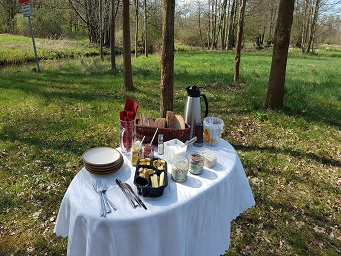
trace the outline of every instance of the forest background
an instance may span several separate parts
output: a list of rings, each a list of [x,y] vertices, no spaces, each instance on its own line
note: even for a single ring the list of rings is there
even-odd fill
[[[100,47],[109,48],[113,21],[115,25],[114,35],[117,54],[121,52],[123,40],[121,0],[57,0],[53,1],[31,0],[30,4],[33,14],[32,21],[35,36],[44,38],[55,39],[69,38],[76,39],[86,39]],[[175,40],[179,44],[207,49],[231,49],[235,46],[240,0],[177,0],[176,4],[175,19]],[[341,44],[341,0],[297,0],[295,4],[294,17],[291,33],[291,46],[301,48],[303,52],[314,51],[314,45],[323,44]],[[160,50],[161,44],[162,22],[162,1],[156,0],[130,0],[130,22],[133,51],[137,53],[142,52],[146,54]],[[271,46],[273,39],[277,15],[279,0],[249,0],[246,5],[243,46],[247,48],[261,48]],[[26,18],[22,17],[20,5],[17,0],[0,0],[0,33],[6,33],[30,36],[29,25]]]
[[[234,62],[233,43],[235,38],[239,1],[206,0],[202,1],[177,1],[175,18],[176,60],[175,112],[183,111],[185,95],[184,89],[188,81],[205,86],[205,92],[210,98],[210,110],[227,122],[223,137],[236,148],[245,169],[257,203],[231,224],[231,246],[225,255],[340,255],[341,249],[340,155],[340,81],[338,77],[340,62],[340,37],[340,1],[296,0],[290,47],[296,49],[290,49],[285,109],[278,111],[264,111],[263,106],[271,59],[271,46],[279,1],[247,1],[242,60],[242,81],[237,84],[231,82],[232,67],[227,65]],[[46,55],[58,60],[42,61],[43,73],[31,72],[35,64],[5,65],[30,60],[28,52],[33,52],[30,39],[8,35],[12,34],[29,36],[29,26],[16,0],[0,0],[0,30],[7,35],[0,35],[0,62],[0,168],[0,255],[66,255],[67,239],[54,236],[53,229],[61,200],[73,177],[82,166],[80,154],[93,145],[118,145],[113,135],[118,133],[118,119],[114,109],[120,109],[126,96],[138,98],[142,110],[156,117],[159,93],[153,89],[160,81],[160,63],[158,54],[152,54],[147,58],[138,55],[160,51],[162,0],[130,1],[132,50],[140,58],[132,58],[136,87],[144,89],[131,92],[123,91],[122,63],[119,56],[118,73],[112,74],[108,62],[97,58],[86,58],[88,54],[99,54],[102,45],[105,54],[109,52],[110,23],[115,15],[116,56],[122,52],[122,1],[38,1],[31,0],[33,29],[38,43],[38,54],[42,57],[42,46]],[[16,58],[15,54],[6,54],[13,50],[23,53],[25,58]],[[81,58],[60,58],[73,56],[78,51]],[[113,2],[115,7],[113,17],[110,6]],[[79,8],[81,3],[90,8]],[[153,92],[151,97],[144,92]],[[89,42],[95,47],[90,49]]]

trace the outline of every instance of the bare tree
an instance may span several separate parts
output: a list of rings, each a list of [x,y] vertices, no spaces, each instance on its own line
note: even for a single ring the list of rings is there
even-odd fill
[[[277,21],[275,32],[273,53],[272,58],[272,62],[265,106],[265,108],[274,109],[283,108],[284,92],[285,78],[286,74],[286,70],[288,51],[290,40],[290,36],[294,10],[295,0],[280,0],[278,12],[278,16]]]
[[[139,0],[136,0],[134,1],[135,5],[135,23],[136,21],[135,28],[135,56],[137,59],[138,55],[138,39],[139,23]]]
[[[202,10],[201,12],[202,8],[201,5],[200,0],[197,0],[198,10],[198,24],[199,32],[200,44],[203,49],[204,47],[204,45],[202,31],[202,26],[201,22]]]
[[[13,33],[16,22],[16,21],[15,17],[19,10],[18,0],[0,0],[0,6],[2,6],[4,8],[6,17],[6,25],[5,32],[8,33]]]
[[[309,28],[310,24],[310,18],[309,18],[311,15],[310,0],[304,0],[303,3],[302,5],[301,3],[302,8],[301,21],[302,22],[301,35],[300,45],[302,52],[305,52],[308,35]],[[298,7],[297,9],[299,9]]]
[[[226,32],[227,14],[227,0],[223,0],[222,7],[221,15],[219,25],[219,30],[221,30],[221,47],[223,51],[226,47]]]
[[[239,14],[238,25],[237,37],[236,46],[235,64],[234,73],[234,80],[235,82],[239,80],[239,76],[240,58],[242,41],[244,25],[245,8],[246,4],[246,0],[242,0],[241,2]]]
[[[211,9],[212,7],[211,15],[212,19],[211,20],[211,33],[212,31],[211,38],[211,49],[215,49],[217,48],[216,45],[217,39],[216,41],[217,35],[217,13],[218,7],[217,0],[212,0],[212,4]]]
[[[175,0],[163,0],[162,19],[162,43],[161,66],[161,83],[160,116],[165,118],[167,110],[173,110],[174,73],[174,22],[175,4]]]
[[[144,0],[144,48],[145,56],[148,57],[148,29],[147,25],[148,23],[147,18],[148,20],[147,4],[147,0]]]
[[[227,44],[227,49],[232,49],[235,45],[235,11],[237,4],[236,5],[237,0],[232,0],[232,4],[230,14],[228,26]]]
[[[309,53],[313,46],[312,47],[314,36],[315,36],[317,21],[319,13],[320,6],[321,4],[321,0],[316,0],[315,5],[313,8],[313,14],[311,20],[311,24],[309,34],[309,39],[306,51],[306,53]]]
[[[131,55],[131,50],[130,29],[130,19],[129,0],[124,0],[122,4],[122,11],[123,33],[123,49],[124,71],[124,87],[126,91],[130,91],[134,89],[133,84],[132,74]]]
[[[109,27],[110,1],[106,0],[105,1],[101,0],[69,0],[69,4],[72,9],[77,15],[86,25],[88,32],[89,41],[98,45],[100,45],[101,41],[101,34],[103,31],[101,28],[102,24],[106,24],[102,27]]]
[[[103,0],[99,0],[99,24],[100,24],[99,26],[100,34],[99,38],[100,42],[100,56],[102,61],[104,61],[103,50],[103,42],[104,40],[103,33],[104,35],[103,30]]]
[[[111,0],[111,15],[110,32],[110,48],[111,56],[110,54],[111,60],[111,69],[114,74],[116,71],[116,56],[115,49],[116,51],[115,36],[115,31],[116,23],[115,25],[116,15],[116,8],[115,1],[117,0]]]

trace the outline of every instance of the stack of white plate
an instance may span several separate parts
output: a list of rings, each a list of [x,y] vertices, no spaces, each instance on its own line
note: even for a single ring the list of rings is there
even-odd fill
[[[82,156],[83,160],[85,164],[85,168],[90,172],[96,174],[108,174],[114,172],[118,170],[123,166],[124,160],[122,154],[117,150],[113,148],[107,147],[94,147],[84,152]]]

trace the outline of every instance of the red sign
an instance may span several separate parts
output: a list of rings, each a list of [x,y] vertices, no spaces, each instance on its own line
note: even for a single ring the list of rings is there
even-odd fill
[[[30,2],[30,0],[19,0],[19,4],[25,4]]]

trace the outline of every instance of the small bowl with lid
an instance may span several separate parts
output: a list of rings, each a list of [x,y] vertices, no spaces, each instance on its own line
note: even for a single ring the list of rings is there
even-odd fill
[[[172,162],[174,158],[178,156],[183,156],[183,158],[186,154],[187,149],[187,145],[181,141],[177,139],[174,139],[164,142],[164,158],[168,161]]]

